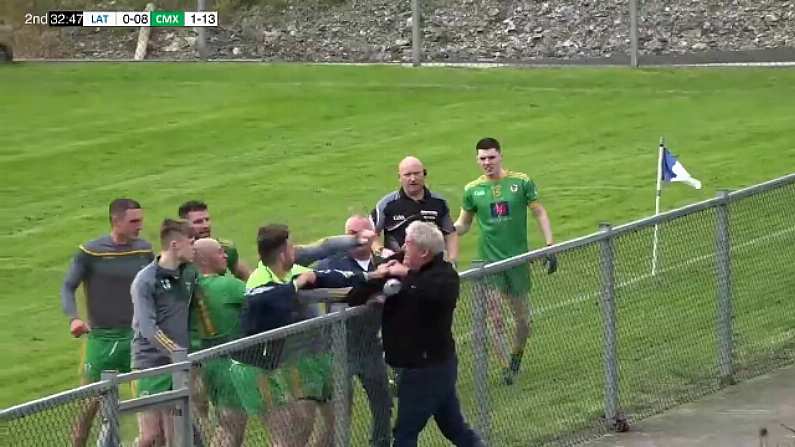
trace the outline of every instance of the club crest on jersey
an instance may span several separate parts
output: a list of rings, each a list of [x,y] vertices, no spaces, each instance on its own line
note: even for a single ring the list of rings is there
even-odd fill
[[[511,192],[515,193],[518,192],[519,188],[520,187],[516,184],[512,184],[510,187]]]
[[[165,290],[170,290],[171,288],[171,283],[169,279],[161,279],[160,284],[161,282],[161,287]]]

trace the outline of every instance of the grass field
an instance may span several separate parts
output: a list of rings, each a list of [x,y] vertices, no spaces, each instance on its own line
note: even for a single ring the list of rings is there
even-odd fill
[[[57,293],[68,261],[78,244],[107,231],[106,205],[121,194],[142,200],[147,212],[146,238],[153,240],[160,218],[174,215],[179,202],[198,196],[211,204],[216,235],[236,241],[244,258],[254,263],[254,231],[261,222],[290,223],[297,242],[339,232],[348,213],[366,211],[397,184],[396,164],[404,155],[415,154],[427,163],[430,187],[446,196],[457,210],[463,185],[478,174],[472,145],[480,136],[493,135],[503,142],[507,168],[528,172],[540,187],[541,199],[550,212],[558,241],[592,232],[600,221],[619,223],[652,213],[657,140],[663,134],[692,174],[706,185],[700,192],[679,184],[666,189],[663,199],[665,209],[713,196],[718,188],[738,188],[791,172],[795,162],[795,71],[782,69],[660,70],[591,69],[513,70],[413,69],[393,67],[161,64],[26,64],[0,68],[0,168],[3,174],[0,217],[0,278],[8,285],[0,294],[0,347],[5,357],[0,375],[0,397],[2,407],[76,386],[80,342],[70,338]],[[711,260],[696,268],[674,269],[652,281],[641,281],[625,289],[627,300],[619,304],[618,317],[626,316],[621,341],[622,377],[629,377],[621,402],[641,402],[635,412],[643,416],[660,396],[676,401],[675,389],[691,395],[693,377],[713,377]],[[601,314],[592,300],[540,314],[522,378],[511,390],[495,386],[493,394],[501,403],[493,421],[505,446],[550,438],[564,430],[578,431],[601,413]],[[736,327],[746,350],[737,355],[749,360],[789,341],[791,308],[765,301],[770,295],[791,296],[792,282],[769,285],[757,277],[771,267],[791,276],[791,256],[771,263],[767,251],[794,247],[789,220],[779,216],[780,208],[762,203],[750,210],[741,209],[749,239],[771,228],[783,234],[737,253],[742,282],[737,282]],[[595,248],[562,255],[559,279],[538,277],[536,308],[554,308],[558,301],[599,290]],[[712,220],[706,213],[670,226],[682,242],[668,252],[668,265],[676,265],[712,248]],[[649,231],[623,238],[618,247],[629,254],[618,268],[617,282],[639,276],[648,247]],[[476,233],[463,238],[464,264],[473,256]],[[773,223],[758,228],[751,225],[760,208]],[[471,385],[462,378],[462,400],[471,406]],[[461,308],[461,331],[467,332],[466,306]]]

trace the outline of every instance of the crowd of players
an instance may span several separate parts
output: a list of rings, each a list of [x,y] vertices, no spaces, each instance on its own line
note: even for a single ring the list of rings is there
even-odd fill
[[[446,366],[448,350],[455,357],[450,327],[459,283],[445,282],[446,266],[455,266],[458,258],[458,238],[468,232],[476,216],[480,229],[478,257],[485,261],[499,261],[527,251],[527,210],[532,211],[547,246],[554,242],[547,212],[539,202],[536,186],[525,174],[502,168],[502,148],[493,137],[479,140],[474,151],[483,175],[465,186],[460,216],[454,223],[446,201],[426,187],[427,171],[419,159],[407,156],[398,166],[400,189],[381,198],[369,216],[353,215],[344,223],[345,235],[330,237],[311,245],[293,245],[287,226],[272,223],[257,229],[258,264],[253,269],[241,259],[234,243],[213,238],[211,217],[206,203],[188,200],[178,208],[179,219],[164,219],[160,229],[160,253],[156,257],[151,244],[139,237],[144,221],[142,205],[131,199],[116,199],[110,205],[111,233],[79,246],[61,289],[62,308],[70,320],[70,332],[75,338],[87,334],[82,361],[82,383],[96,382],[104,370],[124,372],[168,364],[177,349],[199,350],[363,302],[375,295],[345,290],[324,306],[299,299],[300,291],[311,287],[340,288],[395,277],[413,281],[425,294],[419,301],[448,300],[449,314],[433,310],[433,304],[420,304],[409,310],[383,310],[382,295],[373,307],[373,317],[359,325],[348,335],[349,373],[358,377],[366,393],[372,415],[371,440],[372,446],[413,445],[429,417],[434,416],[443,433],[457,445],[483,445],[462,420],[454,390],[456,365]],[[257,419],[266,426],[272,446],[333,445],[333,415],[329,403],[332,387],[330,354],[322,348],[305,350],[288,362],[281,358],[271,365],[230,358],[208,360],[192,376],[194,408],[204,427],[213,427],[205,446],[242,446],[247,423]],[[489,277],[488,311],[496,353],[504,367],[503,381],[510,386],[519,372],[530,327],[530,271],[525,264]],[[166,410],[148,410],[139,416],[138,446],[165,445],[172,434],[172,419]],[[139,379],[133,386],[136,397],[171,390],[169,374]],[[83,413],[73,430],[73,445],[85,446],[97,408],[96,404]],[[387,364],[397,371],[398,415],[394,430],[391,425],[392,390],[388,380]],[[507,301],[516,325],[512,346],[508,346],[500,306]],[[75,292],[82,283],[86,299],[86,320],[78,313]],[[551,255],[545,259],[549,274],[557,270],[557,260]],[[453,393],[434,397],[435,390],[450,388]],[[438,325],[447,327],[438,333],[428,329]],[[404,337],[393,342],[396,330]]]

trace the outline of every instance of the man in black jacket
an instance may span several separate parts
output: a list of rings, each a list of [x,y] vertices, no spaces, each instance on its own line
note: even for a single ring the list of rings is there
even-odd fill
[[[457,371],[457,360],[452,330],[453,315],[459,293],[459,277],[452,265],[444,261],[444,238],[440,230],[427,222],[415,221],[407,227],[402,262],[393,259],[386,264],[389,276],[400,278],[402,286],[399,292],[387,298],[383,308],[382,333],[386,361],[390,366],[401,369],[398,392],[398,415],[393,434],[395,447],[416,446],[419,434],[432,415],[441,431],[455,446],[470,447],[482,447],[484,443],[472,428],[464,421],[456,391]],[[371,294],[366,287],[359,287],[360,293],[352,292],[349,303],[358,305]]]

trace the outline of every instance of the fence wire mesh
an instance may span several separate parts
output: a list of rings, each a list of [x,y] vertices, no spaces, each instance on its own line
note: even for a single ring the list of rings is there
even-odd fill
[[[572,443],[586,434],[601,430],[602,408],[602,338],[603,330],[599,299],[600,281],[599,246],[589,245],[558,254],[559,270],[553,274],[548,274],[545,266],[538,261],[486,276],[471,282],[456,314],[456,329],[460,338],[462,327],[476,327],[476,332],[470,335],[474,342],[466,349],[459,344],[459,357],[471,359],[460,363],[459,388],[465,408],[471,412],[483,403],[478,401],[474,407],[463,397],[467,395],[466,383],[478,381],[478,374],[485,369],[487,407],[480,409],[490,417],[474,414],[469,418],[481,432],[489,433],[490,445],[522,446],[553,442],[564,444]],[[523,326],[524,321],[529,322],[529,337],[522,348]],[[477,337],[477,322],[485,334]],[[475,361],[479,358],[485,359],[485,364]],[[526,287],[528,277],[530,281],[529,293]]]
[[[734,313],[734,360],[738,378],[744,379],[764,373],[795,359],[795,322],[791,317],[795,312],[795,224],[791,214],[795,207],[795,185],[791,185],[749,197],[729,205],[731,244],[732,301]]]
[[[333,445],[334,427],[332,395],[335,386],[334,353],[331,348],[332,338],[332,325],[327,325],[276,338],[271,338],[241,349],[232,349],[195,363],[192,379],[192,398],[194,423],[209,445],[308,445]]]
[[[98,440],[103,437],[103,422],[107,420],[107,416],[101,407],[101,396],[111,388],[101,388],[93,387],[84,391],[79,391],[57,403],[43,402],[20,415],[10,416],[3,415],[0,419],[0,444],[11,446],[20,446],[93,445],[102,445]]]
[[[615,238],[616,297],[618,328],[618,352],[620,368],[620,405],[631,419],[642,418],[683,402],[688,401],[715,390],[717,386],[716,298],[715,287],[715,209],[708,209],[657,225],[658,243],[656,270],[653,271],[653,255],[654,225]]]
[[[669,216],[611,230],[559,250],[559,271],[548,275],[542,254],[528,254],[526,262],[496,271],[493,267],[465,275],[453,325],[459,361],[457,389],[466,419],[493,446],[572,445],[611,429],[621,417],[636,420],[710,393],[735,379],[750,378],[795,361],[793,313],[795,230],[791,215],[795,205],[795,177],[790,176],[773,186],[765,186]],[[245,446],[388,446],[394,417],[394,374],[384,363],[379,333],[380,306],[371,304],[193,354],[190,388],[196,445]],[[72,444],[79,420],[94,406],[100,414],[84,424],[86,445],[105,445],[106,424],[118,418],[118,391],[112,383],[104,382],[1,412],[3,445],[40,446]],[[449,445],[433,423],[421,434],[420,445]],[[136,424],[128,414],[117,423],[125,446],[137,435]],[[523,321],[530,322],[527,343],[516,343],[522,339]]]
[[[347,337],[348,375],[345,391],[351,395],[348,401],[352,404],[346,411],[350,418],[351,431],[350,445],[369,445],[377,447],[387,447],[391,445],[391,433],[393,409],[393,399],[396,395],[395,372],[385,364],[379,332],[381,324],[381,305],[369,305],[368,311],[346,320]]]

